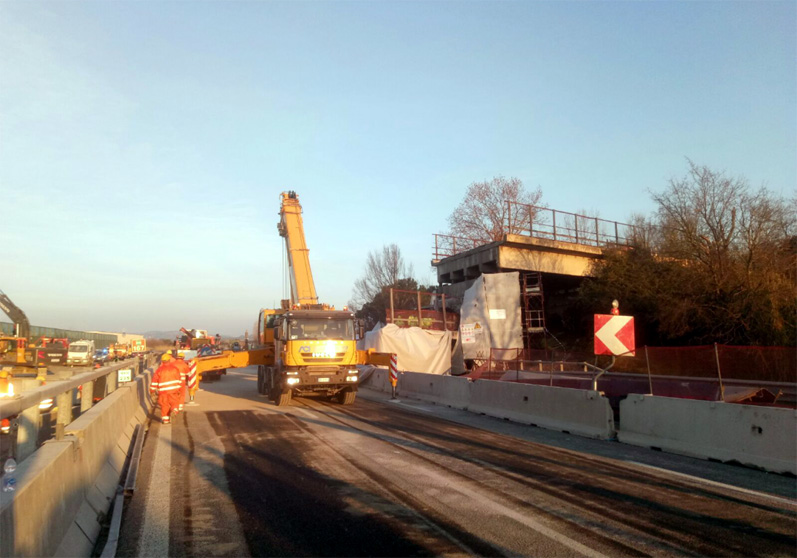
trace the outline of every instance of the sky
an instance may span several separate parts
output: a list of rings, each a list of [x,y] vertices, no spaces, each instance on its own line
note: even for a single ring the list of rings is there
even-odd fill
[[[687,172],[687,158],[791,198],[797,190],[797,4],[793,2],[479,2],[79,1],[0,0],[0,286],[37,326],[132,332],[199,328],[234,336],[250,330],[260,308],[276,306],[284,296],[283,242],[277,232],[280,191],[294,190],[299,194],[317,290],[322,301],[341,307],[351,299],[353,283],[362,275],[368,252],[395,242],[422,284],[437,284],[430,264],[434,233],[446,233],[448,218],[471,183],[499,176],[520,178],[529,190],[540,186],[547,207],[620,221],[655,210],[650,194]]]

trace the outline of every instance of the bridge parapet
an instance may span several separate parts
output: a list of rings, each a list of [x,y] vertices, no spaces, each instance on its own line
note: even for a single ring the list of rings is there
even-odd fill
[[[511,235],[515,235],[583,246],[601,247],[631,246],[637,235],[637,228],[633,225],[620,222],[511,201],[506,201],[506,206],[502,218],[502,238]],[[433,264],[437,264],[440,260],[502,240],[497,238],[490,240],[440,234],[434,234]]]

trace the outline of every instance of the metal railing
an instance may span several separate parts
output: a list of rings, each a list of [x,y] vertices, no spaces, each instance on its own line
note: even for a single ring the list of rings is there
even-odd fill
[[[635,225],[613,221],[506,200],[502,229],[503,234],[511,234],[596,247],[630,246],[638,236]],[[491,242],[486,240],[440,234],[434,234],[433,257],[435,261],[461,253]]]
[[[442,234],[434,234],[433,258],[437,261],[443,258],[452,256],[480,246],[486,244],[484,241],[470,238],[453,236]]]
[[[508,234],[517,234],[596,247],[613,246],[630,246],[635,238],[635,227],[629,224],[536,206],[511,201],[507,201],[507,210],[505,218],[505,227]]]
[[[41,429],[45,426],[53,431],[54,439],[63,439],[65,428],[74,420],[93,407],[96,399],[101,400],[118,389],[118,374],[120,370],[130,369],[130,380],[143,373],[155,360],[155,355],[147,354],[97,369],[77,374],[67,380],[56,380],[45,385],[24,391],[14,396],[0,398],[0,419],[10,419],[9,433],[0,435],[0,457],[4,458],[12,454],[18,461],[22,461],[36,450],[45,440],[40,440]],[[73,408],[79,405],[79,410],[75,413]]]

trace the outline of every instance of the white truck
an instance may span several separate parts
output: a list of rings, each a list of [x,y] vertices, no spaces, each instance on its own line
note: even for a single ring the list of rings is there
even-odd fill
[[[67,357],[67,365],[72,366],[90,366],[93,362],[93,356],[95,352],[95,346],[94,341],[88,340],[80,340],[70,344],[68,348]]]

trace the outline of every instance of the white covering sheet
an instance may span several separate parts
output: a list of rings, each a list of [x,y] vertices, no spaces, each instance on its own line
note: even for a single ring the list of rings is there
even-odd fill
[[[451,333],[447,331],[424,330],[418,327],[400,328],[394,324],[388,324],[383,327],[367,332],[365,340],[365,349],[373,348],[376,352],[393,353],[397,355],[398,371],[422,372],[440,375],[450,373],[451,367]]]
[[[465,291],[461,308],[460,329],[460,339],[464,359],[489,359],[491,348],[522,348],[523,344],[520,299],[519,272],[509,272],[507,273],[483,274]]]

